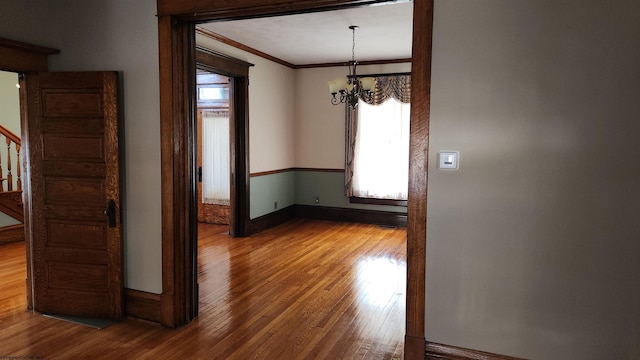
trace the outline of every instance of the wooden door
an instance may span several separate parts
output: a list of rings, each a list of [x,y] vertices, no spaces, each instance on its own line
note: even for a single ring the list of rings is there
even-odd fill
[[[27,126],[29,153],[28,169],[31,189],[30,226],[32,237],[31,259],[34,309],[42,313],[109,318],[121,318],[123,311],[123,293],[118,128],[117,72],[84,72],[80,73],[50,73],[28,74],[26,78]]]

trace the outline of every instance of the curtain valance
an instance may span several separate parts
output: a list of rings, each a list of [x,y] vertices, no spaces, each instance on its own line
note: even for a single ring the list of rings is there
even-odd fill
[[[376,83],[371,101],[363,100],[370,105],[379,105],[390,98],[394,98],[403,103],[410,103],[411,87],[411,75],[380,75],[375,77]]]

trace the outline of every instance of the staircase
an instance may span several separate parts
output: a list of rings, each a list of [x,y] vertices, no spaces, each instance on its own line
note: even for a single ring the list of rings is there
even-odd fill
[[[22,196],[21,161],[20,162],[21,139],[16,135],[1,125],[0,126],[0,145],[4,137],[7,150],[3,149],[0,154],[0,211],[22,223],[24,219]],[[11,242],[24,240],[24,231],[23,224],[0,227],[0,244]],[[6,163],[3,164],[2,158],[6,159]],[[13,170],[15,163],[15,177]]]

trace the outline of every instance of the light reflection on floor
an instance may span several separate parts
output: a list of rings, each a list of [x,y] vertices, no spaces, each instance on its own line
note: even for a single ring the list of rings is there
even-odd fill
[[[390,302],[397,301],[399,296],[404,299],[406,284],[406,262],[388,258],[378,257],[367,257],[358,261],[357,268],[357,274],[358,288],[364,298],[369,305],[380,307],[388,307]]]
[[[364,300],[358,303],[358,313],[367,320],[360,322],[360,331],[367,336],[375,338],[387,332],[400,332],[404,331],[406,298],[406,262],[391,258],[381,257],[367,257],[358,261],[357,266],[356,287],[359,293],[355,295]],[[370,316],[375,313],[386,314],[384,317]]]

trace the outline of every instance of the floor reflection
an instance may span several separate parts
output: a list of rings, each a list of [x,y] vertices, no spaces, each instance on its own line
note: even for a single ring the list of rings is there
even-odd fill
[[[383,257],[366,257],[357,262],[357,288],[365,301],[364,303],[369,305],[383,308],[400,300],[404,301],[406,286],[406,262],[391,258]]]

